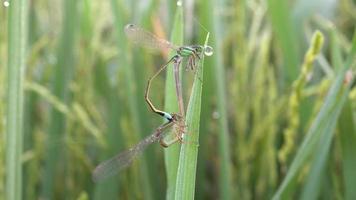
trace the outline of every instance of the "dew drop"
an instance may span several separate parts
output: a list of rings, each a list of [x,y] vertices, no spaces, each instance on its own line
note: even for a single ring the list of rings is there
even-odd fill
[[[210,46],[205,46],[204,49],[204,54],[207,56],[209,56],[213,55],[213,48]]]
[[[177,6],[182,6],[182,0],[178,0],[177,2]]]
[[[6,8],[7,7],[11,4],[7,1],[4,1],[3,4]]]

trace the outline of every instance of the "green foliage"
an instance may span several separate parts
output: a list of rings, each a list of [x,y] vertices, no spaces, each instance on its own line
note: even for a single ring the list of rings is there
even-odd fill
[[[174,199],[176,190],[177,172],[178,168],[179,154],[179,145],[175,144],[164,150],[165,165],[166,169],[167,178],[167,182],[166,199],[170,200]],[[164,105],[164,110],[173,113],[177,113],[182,114],[179,109],[177,95],[176,97],[176,92],[174,84],[173,66],[171,65],[167,67],[165,86]],[[183,21],[183,7],[177,7],[174,19],[172,26],[171,39],[172,42],[179,45],[183,43],[184,24]],[[172,135],[168,136],[170,140],[175,139],[174,131],[172,131]],[[174,56],[175,52],[171,52],[168,56]],[[180,67],[181,72],[183,67]]]
[[[285,142],[280,150],[278,155],[280,161],[282,165],[286,163],[286,159],[294,147],[294,142],[296,133],[300,124],[299,115],[299,111],[300,105],[302,98],[301,94],[303,90],[306,83],[307,77],[312,71],[313,63],[320,52],[323,44],[324,38],[321,32],[317,31],[314,34],[309,48],[304,57],[304,60],[299,77],[293,82],[292,89],[292,93],[289,98],[288,113],[289,123],[284,133]]]
[[[201,106],[202,86],[204,63],[204,57],[202,57],[195,75],[193,86],[187,110],[186,124],[187,128],[186,132],[187,132],[184,136],[184,142],[181,147],[178,170],[177,175],[177,181],[175,195],[175,199],[194,199],[195,189],[197,161],[199,142],[199,132],[200,120]],[[207,46],[209,37],[209,32],[205,41],[204,46]]]
[[[0,199],[255,199],[355,199],[356,127],[356,90],[354,86],[356,65],[355,6],[351,0],[346,0],[333,4],[302,0],[294,1],[237,1],[203,0],[194,2],[182,1],[179,7],[175,1],[134,1],[120,0],[102,1],[82,0],[48,1],[38,0],[28,4],[24,1],[10,1],[10,7],[0,6],[0,24],[5,28],[0,31],[0,84],[4,86],[0,93],[0,189]],[[143,97],[148,78],[177,52],[161,50],[155,52],[136,46],[128,41],[123,30],[127,23],[134,23],[177,45],[190,44],[209,45],[214,48],[214,55],[207,57],[202,54],[197,71],[184,70],[188,64],[186,60],[181,63],[186,131],[184,140],[164,149],[158,144],[153,144],[124,171],[102,183],[96,184],[91,179],[92,170],[101,162],[134,145],[161,125],[163,119],[149,111]],[[172,64],[153,81],[150,96],[157,108],[174,113],[180,113],[176,95]],[[174,127],[169,137],[176,137]]]
[[[6,195],[0,195],[0,198],[13,199],[21,199],[22,197],[23,180],[22,165],[21,161],[23,148],[23,122],[24,124],[23,112],[24,90],[23,92],[24,72],[26,59],[25,55],[26,49],[27,29],[26,24],[28,6],[26,1],[17,1],[12,3],[9,9],[8,34],[9,32],[8,41],[8,64],[7,89],[6,120],[7,124],[6,131],[6,163],[5,168],[6,178]],[[4,169],[4,164],[0,168]],[[4,173],[2,173],[2,178],[4,177]]]

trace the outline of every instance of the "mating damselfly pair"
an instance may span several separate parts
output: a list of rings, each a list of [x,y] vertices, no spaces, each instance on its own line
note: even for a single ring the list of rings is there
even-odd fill
[[[151,49],[172,49],[177,53],[153,75],[148,80],[148,81],[145,93],[145,100],[152,111],[169,121],[159,126],[153,133],[142,140],[133,147],[126,151],[120,153],[114,157],[108,160],[103,162],[96,167],[93,173],[93,180],[96,182],[101,181],[109,177],[114,175],[131,164],[135,157],[144,151],[146,147],[155,142],[159,141],[163,147],[167,147],[172,144],[178,141],[181,141],[185,130],[184,109],[181,85],[179,74],[179,67],[183,58],[187,58],[187,69],[193,70],[197,70],[197,63],[202,57],[203,52],[207,56],[211,56],[213,53],[213,49],[209,46],[194,45],[186,46],[177,46],[168,41],[158,37],[151,33],[133,24],[129,24],[125,26],[124,30],[128,39],[133,43]],[[149,98],[149,93],[152,80],[164,70],[170,63],[173,63],[173,69],[175,81],[177,99],[178,99],[179,114],[175,113],[170,113],[157,109],[153,104]],[[167,134],[167,130],[172,127],[173,127],[175,134],[175,139],[167,143],[164,139]]]

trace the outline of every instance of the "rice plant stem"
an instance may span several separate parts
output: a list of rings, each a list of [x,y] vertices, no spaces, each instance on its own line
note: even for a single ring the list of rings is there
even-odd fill
[[[167,186],[166,199],[170,200],[174,199],[175,193],[177,173],[179,156],[179,145],[171,145],[170,147],[165,149],[164,153],[167,178]],[[178,103],[174,84],[173,69],[172,65],[167,67],[166,81],[165,88],[165,95],[164,110],[171,112],[178,112]],[[177,6],[176,10],[170,41],[177,45],[181,45],[183,42],[183,11],[182,6]],[[173,57],[173,53],[168,56]]]
[[[6,199],[22,199],[22,164],[21,159],[23,139],[22,129],[23,125],[23,100],[24,96],[23,89],[23,85],[25,62],[25,54],[27,34],[27,25],[26,21],[27,17],[27,1],[23,0],[16,1],[11,1],[9,13],[9,30],[8,35],[9,35],[8,58],[8,74],[7,107],[7,123],[6,146]]]
[[[200,62],[196,73],[192,90],[187,110],[186,122],[187,126],[187,132],[183,143],[181,147],[177,176],[176,188],[175,195],[175,200],[184,199],[194,199],[197,161],[199,142],[199,127],[200,123],[201,101],[202,91],[203,69],[204,58],[202,58]],[[207,45],[209,33],[206,38],[205,45]]]

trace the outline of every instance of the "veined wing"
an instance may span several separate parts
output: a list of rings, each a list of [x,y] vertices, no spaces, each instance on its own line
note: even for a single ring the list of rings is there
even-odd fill
[[[164,39],[159,38],[153,34],[133,24],[129,24],[127,25],[126,25],[124,30],[126,35],[129,40],[138,45],[141,45],[147,48],[152,49],[168,49],[168,48],[177,50],[177,47],[168,41]]]
[[[148,147],[151,144],[159,140],[164,137],[168,133],[167,129],[173,125],[173,122],[167,122],[156,129],[156,131],[142,140],[132,148],[117,155],[110,159],[103,162],[96,167],[92,174],[92,178],[94,182],[99,182],[104,180],[116,174],[121,170],[126,168],[131,165],[132,161]]]

